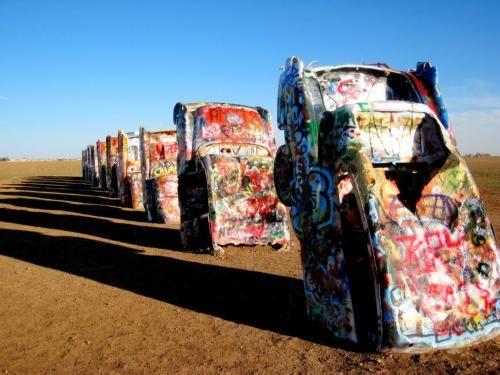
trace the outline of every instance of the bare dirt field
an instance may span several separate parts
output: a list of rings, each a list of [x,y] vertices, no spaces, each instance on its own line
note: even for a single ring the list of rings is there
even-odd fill
[[[178,228],[146,223],[143,212],[121,208],[117,199],[109,198],[107,194],[82,182],[80,178],[80,161],[0,163],[0,373],[329,373],[499,373],[499,339],[461,350],[431,352],[426,354],[363,353],[334,342],[308,324],[303,314],[300,256],[296,240],[288,253],[277,253],[267,247],[231,247],[223,258],[180,252]],[[467,160],[479,186],[497,234],[500,234],[500,158],[475,158]]]

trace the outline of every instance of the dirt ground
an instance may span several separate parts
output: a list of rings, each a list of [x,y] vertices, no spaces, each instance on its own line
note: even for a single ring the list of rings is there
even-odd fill
[[[0,373],[286,373],[499,373],[499,339],[461,350],[438,351],[425,354],[363,353],[334,342],[308,324],[303,315],[300,256],[296,240],[290,252],[278,253],[267,247],[231,247],[223,258],[180,252],[178,228],[146,223],[143,212],[120,208],[118,200],[81,182],[79,161],[70,162],[0,163]],[[476,158],[468,162],[478,182],[496,233],[500,233],[500,158]]]

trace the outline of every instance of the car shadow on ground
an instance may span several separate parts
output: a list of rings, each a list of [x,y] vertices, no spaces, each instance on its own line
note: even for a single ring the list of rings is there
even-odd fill
[[[65,192],[59,191],[61,192],[54,193],[43,191],[38,189],[32,190],[21,187],[13,188],[6,190],[0,186],[0,195],[8,195],[17,197],[19,196],[39,198],[45,199],[66,201],[79,203],[94,204],[110,206],[120,206],[120,203],[118,199],[109,198],[105,195],[101,196],[93,196],[69,194],[65,194]]]
[[[0,254],[38,265],[66,272],[195,311],[227,320],[318,343],[358,351],[356,347],[342,341],[338,342],[321,332],[306,319],[302,283],[299,279],[254,271],[200,263],[166,256],[147,255],[127,247],[91,239],[66,236],[52,236],[26,230],[0,229]],[[46,228],[70,231],[142,246],[180,250],[180,234],[178,230],[162,227],[153,227],[137,224],[119,223],[95,217],[84,217],[76,215],[29,211],[2,207],[0,211],[0,221]],[[113,212],[98,206],[85,206],[58,201],[42,201],[25,198],[0,198],[0,202],[21,207],[71,211],[101,216]],[[44,178],[59,184],[70,193],[73,186],[83,190],[86,185],[71,178]],[[23,192],[11,192],[20,195],[27,195]],[[42,197],[47,198],[45,192]]]
[[[0,229],[0,254],[42,266],[70,273],[195,311],[215,316],[235,322],[294,336],[304,336],[300,332],[305,322],[300,318],[302,307],[294,306],[290,301],[291,295],[302,290],[301,280],[257,272],[186,261],[164,256],[143,255],[138,251],[126,247],[83,238],[59,236],[49,236],[29,231]]]
[[[30,208],[46,210],[55,210],[73,212],[80,214],[90,215],[94,215],[99,217],[117,219],[139,222],[147,222],[144,211],[134,210],[124,210],[118,207],[106,206],[105,205],[99,206],[95,205],[79,204],[63,201],[40,199],[31,199],[27,197],[19,197],[19,195],[24,195],[24,193],[19,193],[18,196],[11,198],[0,197],[0,203],[13,205],[17,207]]]
[[[29,211],[0,207],[0,220],[12,223],[80,233],[141,246],[175,250],[180,250],[180,234],[178,230],[160,226],[152,226],[115,222],[105,219],[67,214],[57,214],[46,212]]]
[[[90,196],[111,197],[109,194],[104,192],[95,190],[73,189],[68,186],[52,186],[44,184],[28,184],[16,184],[4,185],[10,188],[19,189],[40,191],[45,192],[62,193],[66,192],[71,188],[72,194],[76,194]]]
[[[180,250],[180,235],[179,231],[165,226],[148,224],[143,210],[121,209],[119,200],[107,197],[107,192],[100,191],[78,178],[64,177],[34,177],[23,179],[13,191],[4,189],[10,185],[0,185],[0,203],[7,204],[20,208],[47,210],[44,212],[0,207],[0,220],[23,225],[36,226],[85,234],[136,245],[175,250]],[[27,185],[30,190],[33,181],[49,181],[53,184],[62,185],[58,194],[47,193],[42,190],[34,191],[25,191]],[[83,192],[87,189],[96,189],[94,196],[75,195],[75,190]],[[128,223],[116,222],[108,219],[119,219],[129,221]],[[53,210],[65,211],[69,213],[52,213]],[[85,217],[78,214],[92,215],[96,217]]]
[[[75,177],[37,176],[39,177],[27,177],[19,179],[3,185],[4,187],[16,189],[32,190],[59,193],[66,193],[93,196],[112,198],[109,192],[105,191],[94,185],[84,182],[81,178]]]

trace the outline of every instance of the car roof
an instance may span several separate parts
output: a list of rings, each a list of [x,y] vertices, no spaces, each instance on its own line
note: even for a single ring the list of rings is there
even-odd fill
[[[198,108],[207,107],[239,107],[253,110],[257,110],[257,107],[255,107],[239,104],[230,103],[222,102],[196,102],[192,103],[180,103],[185,106],[191,111],[197,110]]]
[[[177,133],[175,129],[167,129],[163,130],[147,131],[146,132],[151,135],[152,134],[159,134],[163,133],[169,135],[176,135],[176,133]]]
[[[393,73],[402,74],[402,72],[398,70],[392,68],[384,64],[345,64],[343,65],[335,65],[325,66],[311,67],[305,68],[305,72],[306,71],[317,73],[327,72],[338,70],[350,69],[359,70],[371,70],[375,71]]]

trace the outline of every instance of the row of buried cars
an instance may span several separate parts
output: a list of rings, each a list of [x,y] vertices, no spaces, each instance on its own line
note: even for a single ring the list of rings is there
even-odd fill
[[[269,114],[264,108],[220,103],[198,103],[186,104],[178,103],[173,111],[177,130],[146,131],[142,126],[137,133],[119,131],[116,137],[107,136],[105,141],[97,141],[96,145],[89,145],[83,152],[82,163],[84,180],[108,190],[111,195],[119,197],[124,206],[145,210],[148,220],[172,225],[180,224],[182,244],[185,250],[222,254],[224,245],[232,244],[241,245],[269,244],[278,249],[288,248],[290,243],[287,216],[285,206],[279,202],[274,186],[273,165],[276,146]]]
[[[224,244],[270,244],[287,247],[289,243],[285,205],[290,207],[290,222],[301,246],[305,305],[308,317],[326,330],[334,338],[353,342],[370,350],[420,351],[433,348],[459,347],[496,336],[500,327],[499,255],[492,225],[487,217],[477,186],[457,149],[444,103],[438,89],[437,68],[428,63],[418,63],[415,69],[400,72],[383,64],[307,67],[296,57],[288,58],[279,79],[278,102],[278,127],[284,131],[285,144],[276,150],[269,114],[265,109],[214,103],[176,104],[174,111],[175,131],[126,133],[84,150],[84,178],[120,195],[123,203],[139,208],[143,204],[149,218],[166,222],[179,220],[184,248],[220,251]]]

